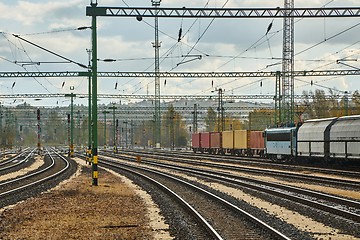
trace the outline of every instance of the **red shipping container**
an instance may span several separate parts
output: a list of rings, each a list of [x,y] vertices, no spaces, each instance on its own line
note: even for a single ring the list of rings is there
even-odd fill
[[[206,149],[210,148],[210,144],[211,142],[210,137],[210,133],[208,132],[202,132],[200,136],[201,148]]]
[[[261,131],[251,131],[250,134],[250,139],[249,148],[254,149],[263,149],[264,147],[264,141],[263,132]]]
[[[221,143],[221,139],[222,137],[220,132],[211,132],[210,134],[210,138],[211,148],[213,148],[217,149],[222,148]]]
[[[193,133],[192,136],[192,148],[199,148],[201,147],[200,142],[200,133]]]

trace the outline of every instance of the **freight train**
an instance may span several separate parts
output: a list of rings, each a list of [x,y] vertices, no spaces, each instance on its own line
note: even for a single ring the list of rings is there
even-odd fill
[[[360,161],[360,115],[340,117],[308,120],[295,127],[269,128],[262,131],[236,130],[230,131],[194,133],[192,136],[192,148],[195,153],[199,152],[203,153],[218,154],[227,154],[243,156],[255,156],[264,157],[275,160],[289,161],[290,160],[301,161],[306,160],[331,161],[338,160],[343,161],[345,160]]]

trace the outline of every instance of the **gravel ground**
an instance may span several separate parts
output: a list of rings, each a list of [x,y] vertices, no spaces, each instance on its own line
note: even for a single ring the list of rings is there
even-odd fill
[[[191,216],[183,210],[184,209],[174,202],[174,199],[167,196],[163,194],[161,190],[160,190],[152,184],[142,178],[129,173],[129,172],[121,170],[114,170],[116,171],[132,180],[135,184],[141,187],[145,191],[150,194],[153,200],[161,209],[161,213],[164,217],[166,222],[170,227],[169,231],[171,236],[175,239],[198,240],[208,240],[212,238],[205,232],[204,232],[202,227],[197,225],[193,220]]]
[[[148,210],[143,198],[135,192],[134,188],[130,187],[119,178],[103,170],[99,170],[99,186],[95,187],[91,185],[91,169],[88,167],[82,167],[81,173],[66,183],[57,188],[27,200],[10,208],[0,211],[0,239],[126,239],[154,239],[154,235],[161,229],[155,229],[149,224],[150,220],[147,214]]]

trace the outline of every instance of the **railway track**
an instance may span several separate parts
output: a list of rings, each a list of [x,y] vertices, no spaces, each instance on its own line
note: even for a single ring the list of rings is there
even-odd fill
[[[260,168],[251,167],[239,165],[237,162],[227,162],[224,164],[215,160],[210,158],[209,161],[205,162],[198,159],[189,158],[187,155],[161,153],[163,154],[156,153],[155,155],[151,153],[135,152],[126,153],[127,154],[134,156],[140,156],[144,157],[153,158],[156,156],[156,159],[200,166],[207,167],[215,167],[221,170],[227,170],[234,171],[243,172],[256,175],[262,175],[285,178],[291,178],[292,180],[309,182],[321,184],[332,185],[340,186],[346,188],[353,188],[356,190],[360,190],[360,182],[358,177],[360,173],[354,172],[326,169],[313,168],[307,167],[305,171],[306,174],[303,173],[304,170],[302,166],[298,170],[292,165],[290,171],[285,165],[285,170],[279,170]],[[312,173],[325,173],[332,177],[321,176],[317,176],[309,175]],[[350,179],[343,179],[344,175],[345,176]]]
[[[207,179],[207,181],[217,181],[229,186],[237,188],[245,188],[252,192],[256,191],[261,193],[263,195],[268,195],[267,198],[272,199],[276,198],[278,202],[282,202],[285,206],[295,210],[301,208],[300,206],[307,206],[302,208],[303,214],[311,216],[317,215],[318,221],[325,221],[324,219],[329,217],[329,213],[333,221],[328,222],[326,223],[336,225],[336,222],[342,222],[340,228],[342,228],[346,231],[353,231],[353,227],[360,229],[360,202],[332,195],[290,186],[283,184],[273,183],[266,181],[257,180],[253,178],[243,177],[233,173],[228,173],[218,169],[211,169],[193,164],[192,167],[180,165],[181,166],[172,159],[165,163],[161,161],[146,157],[142,159],[142,164],[148,166],[152,166],[157,169],[168,169],[168,171],[175,171],[184,173],[189,175]],[[121,156],[121,158],[130,161],[134,162],[134,157],[131,155],[127,157]],[[360,232],[355,230],[356,234],[360,234]],[[285,203],[286,201],[291,203]]]
[[[45,164],[38,169],[25,175],[10,179],[0,182],[0,207],[6,206],[35,195],[50,188],[55,185],[60,181],[67,176],[66,172],[69,172],[71,164],[68,160],[53,150],[49,150],[47,149],[44,157],[45,159]],[[30,152],[29,156],[32,154]]]
[[[333,168],[337,165],[333,165],[330,169],[328,165],[324,166],[310,166],[298,163],[275,162],[265,158],[255,157],[251,157],[227,155],[220,155],[208,154],[206,153],[202,154],[198,153],[196,154],[191,151],[186,152],[184,151],[176,151],[150,150],[143,150],[139,149],[135,150],[127,149],[126,152],[132,152],[135,154],[147,153],[160,156],[169,155],[190,159],[199,161],[206,160],[211,161],[215,161],[218,163],[222,163],[239,164],[243,165],[260,167],[268,169],[286,169],[290,171],[315,171],[319,173],[339,175],[344,176],[358,178],[359,174],[359,171],[356,171],[356,168],[351,170],[345,169],[338,170]]]
[[[11,157],[8,159],[1,162],[0,163],[0,172],[1,174],[5,174],[11,171],[16,171],[22,167],[26,167],[28,165],[25,163],[30,162],[31,158],[30,157],[35,150],[29,151],[26,148],[25,150],[18,154],[13,157]]]
[[[256,217],[220,196],[211,192],[204,188],[183,179],[181,179],[170,174],[149,169],[144,167],[102,159],[100,164],[115,170],[121,169],[126,175],[133,174],[155,185],[165,194],[169,196],[184,207],[189,214],[197,221],[195,225],[203,227],[211,239],[291,239],[287,236]],[[210,238],[200,233],[200,239],[208,239]]]

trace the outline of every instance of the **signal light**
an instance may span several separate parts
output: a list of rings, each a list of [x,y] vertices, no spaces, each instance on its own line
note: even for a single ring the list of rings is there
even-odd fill
[[[69,124],[70,122],[70,114],[67,114],[68,122]]]
[[[37,109],[37,120],[40,120],[40,109]]]

